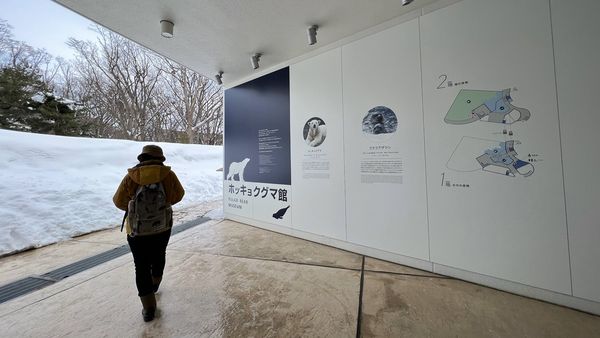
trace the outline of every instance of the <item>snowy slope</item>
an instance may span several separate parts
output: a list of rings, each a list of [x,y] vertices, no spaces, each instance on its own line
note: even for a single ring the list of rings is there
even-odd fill
[[[123,213],[113,206],[112,197],[127,168],[137,164],[136,158],[145,143],[131,141],[65,137],[0,130],[0,227],[0,255],[30,247],[36,247],[56,242],[77,235],[120,224]],[[222,147],[214,146],[155,143],[162,147],[166,158],[165,164],[170,166],[178,176],[186,191],[183,201],[174,208],[222,198],[222,173],[215,170],[222,167]]]

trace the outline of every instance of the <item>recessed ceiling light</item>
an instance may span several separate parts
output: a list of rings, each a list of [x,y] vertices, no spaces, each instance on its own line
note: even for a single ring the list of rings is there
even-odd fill
[[[219,71],[219,73],[215,75],[215,78],[218,84],[221,85],[223,84],[222,79],[223,71]]]
[[[162,20],[160,21],[161,27],[161,35],[166,38],[171,38],[173,37],[173,33],[174,23],[170,21],[166,20]]]
[[[253,69],[258,69],[260,65],[259,64],[260,59],[262,55],[261,53],[256,53],[251,56],[251,62]]]
[[[319,27],[316,25],[311,25],[307,30],[308,41],[309,45],[313,45],[317,43],[317,32]]]

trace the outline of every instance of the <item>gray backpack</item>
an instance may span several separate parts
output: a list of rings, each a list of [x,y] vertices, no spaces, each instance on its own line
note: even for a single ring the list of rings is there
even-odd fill
[[[159,182],[138,187],[134,197],[128,204],[128,218],[132,231],[131,237],[150,235],[160,233],[169,230],[172,225],[172,210],[171,205],[167,203],[166,196],[162,182]]]

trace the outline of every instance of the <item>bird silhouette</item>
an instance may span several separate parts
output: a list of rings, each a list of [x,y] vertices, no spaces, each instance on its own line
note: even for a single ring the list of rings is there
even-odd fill
[[[290,206],[288,205],[287,207],[280,209],[275,213],[271,216],[276,219],[282,219],[285,214]]]

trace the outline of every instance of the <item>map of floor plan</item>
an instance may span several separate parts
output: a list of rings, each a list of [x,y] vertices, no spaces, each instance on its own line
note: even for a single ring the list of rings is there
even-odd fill
[[[516,107],[511,104],[513,100],[510,94],[511,89],[506,89],[499,91],[476,90],[462,89],[458,94],[444,119],[445,123],[457,125],[467,124],[477,121],[505,124],[511,124],[520,121],[527,121],[531,115],[528,109]]]
[[[491,140],[465,136],[461,140],[450,157],[446,165],[451,170],[462,172],[469,172],[484,171],[499,174],[510,177],[520,176],[525,177],[531,176],[534,172],[534,165],[518,158],[518,154],[515,149],[515,145],[519,145],[521,143],[515,140],[503,141]]]
[[[520,144],[519,141],[510,140],[505,142],[500,142],[498,147],[485,150],[483,154],[476,158],[483,170],[514,177],[518,175],[527,177],[533,174],[534,168],[532,164],[521,160],[516,157],[517,153],[514,147],[515,144]]]

